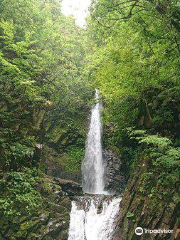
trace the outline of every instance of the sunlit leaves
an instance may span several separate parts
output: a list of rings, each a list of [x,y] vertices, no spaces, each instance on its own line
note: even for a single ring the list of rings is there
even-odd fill
[[[49,121],[57,121],[57,125],[68,129],[74,128],[67,125],[73,118],[77,118],[77,114],[81,115],[80,108],[84,108],[84,100],[88,99],[88,94],[86,94],[87,80],[81,76],[83,68],[85,51],[86,47],[83,42],[85,35],[84,30],[75,25],[75,21],[70,17],[66,17],[61,14],[61,6],[59,1],[53,0],[41,0],[37,1],[33,0],[12,0],[8,1],[4,0],[0,2],[0,45],[1,49],[0,54],[0,85],[1,109],[0,129],[2,142],[1,167],[5,171],[11,169],[21,169],[22,166],[31,166],[32,163],[37,166],[39,159],[37,159],[37,163],[33,162],[33,154],[35,151],[35,145],[39,138],[39,133],[43,119],[46,111],[46,118],[45,125]],[[32,141],[30,145],[26,141],[32,135]],[[47,102],[51,103],[49,106]]]

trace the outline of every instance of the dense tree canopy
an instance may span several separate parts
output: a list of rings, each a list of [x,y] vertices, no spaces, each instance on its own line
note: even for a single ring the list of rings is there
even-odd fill
[[[84,105],[83,101],[88,98],[86,83],[81,74],[84,62],[85,49],[85,45],[83,41],[84,35],[84,31],[77,26],[72,18],[67,18],[61,14],[59,1],[53,0],[27,1],[29,0],[7,1],[3,0],[0,4],[1,15],[0,20],[1,70],[0,78],[1,84],[1,120],[0,124],[1,130],[1,166],[4,170],[13,169],[18,169],[24,166],[38,165],[37,159],[33,164],[32,161],[36,142],[41,144],[44,137],[43,128],[53,129],[58,124],[63,125],[64,131],[69,128],[76,129],[73,119],[75,115],[83,115],[78,109]],[[42,125],[45,119],[45,126]]]
[[[113,123],[113,130],[111,131],[121,138],[120,134],[129,126],[143,127],[148,128],[152,131],[158,132],[166,136],[179,137],[178,133],[180,129],[179,122],[179,97],[180,77],[179,67],[180,63],[179,38],[180,35],[178,22],[179,16],[179,9],[177,1],[171,2],[163,1],[159,2],[147,1],[111,1],[102,0],[93,2],[91,9],[91,18],[89,22],[89,27],[90,35],[94,42],[94,54],[90,59],[91,68],[95,71],[89,71],[89,76],[94,80],[101,90],[107,104],[107,122]]]

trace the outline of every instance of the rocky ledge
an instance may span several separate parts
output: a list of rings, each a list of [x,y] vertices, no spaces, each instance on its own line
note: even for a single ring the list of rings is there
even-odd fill
[[[59,178],[55,178],[54,181],[54,183],[60,185],[62,189],[62,191],[66,193],[69,197],[74,196],[78,196],[83,195],[82,188],[83,187],[79,186],[81,185],[71,180],[68,180]]]

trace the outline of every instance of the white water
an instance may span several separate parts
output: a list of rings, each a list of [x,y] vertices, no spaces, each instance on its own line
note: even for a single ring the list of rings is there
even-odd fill
[[[92,107],[90,125],[87,140],[86,151],[84,160],[82,166],[83,186],[83,190],[85,193],[89,193],[96,194],[104,193],[104,164],[102,154],[102,145],[101,140],[102,132],[102,128],[100,116],[100,112],[102,108],[102,104],[99,101],[99,93],[97,89],[95,95],[96,104]]]
[[[87,140],[86,151],[84,160],[82,165],[83,185],[83,189],[84,193],[90,193],[96,195],[83,197],[78,197],[77,200],[72,202],[72,207],[70,217],[70,222],[69,235],[68,240],[111,240],[114,229],[114,224],[119,211],[119,206],[121,199],[116,197],[104,196],[105,195],[110,195],[108,192],[104,191],[105,185],[104,179],[105,169],[105,165],[103,161],[102,148],[101,138],[102,134],[102,128],[101,123],[100,114],[102,107],[99,101],[99,93],[96,89],[95,99],[97,103],[92,107],[90,125]],[[102,195],[97,195],[99,194],[104,194]]]
[[[111,240],[114,228],[113,228],[115,220],[117,216],[119,209],[120,198],[114,198],[110,200],[102,200],[102,206],[102,212],[98,214],[98,208],[97,203],[102,199],[96,197],[95,199],[84,199],[85,202],[86,200],[86,205],[83,210],[79,205],[78,202],[73,201],[72,204],[71,216],[69,217],[71,218],[69,236],[68,240]],[[88,205],[89,205],[89,209],[86,209]]]

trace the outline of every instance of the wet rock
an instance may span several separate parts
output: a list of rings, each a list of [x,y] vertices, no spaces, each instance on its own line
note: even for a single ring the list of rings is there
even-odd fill
[[[162,195],[164,190],[163,186],[159,186],[157,181],[156,186],[155,186],[158,190],[154,197],[148,194],[148,192],[144,193],[145,192],[140,191],[142,185],[141,177],[144,172],[140,168],[136,168],[132,174],[129,180],[126,188],[123,194],[122,200],[120,204],[120,208],[119,215],[116,221],[115,226],[115,231],[112,240],[134,240],[138,239],[145,240],[143,239],[150,240],[166,240],[164,239],[173,240],[180,239],[180,230],[178,219],[180,212],[180,204],[173,201],[173,199],[176,195],[175,189],[170,189],[167,197]],[[147,233],[140,236],[136,235],[135,232],[136,227],[141,227],[144,229],[151,229],[149,230],[162,229],[173,230],[172,234],[166,233]]]
[[[58,178],[54,178],[56,179],[54,181],[61,186],[62,190],[69,196],[79,196],[83,194],[82,189],[82,187],[80,186],[81,185],[71,180],[62,179]]]
[[[127,178],[126,174],[124,171],[122,166],[123,164],[120,158],[118,158],[114,152],[110,150],[106,149],[103,152],[103,158],[105,159],[106,163],[106,172],[105,174],[106,190],[112,193],[113,194],[118,194],[122,193],[126,186]]]

